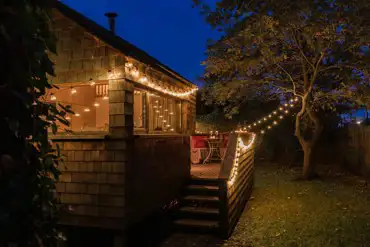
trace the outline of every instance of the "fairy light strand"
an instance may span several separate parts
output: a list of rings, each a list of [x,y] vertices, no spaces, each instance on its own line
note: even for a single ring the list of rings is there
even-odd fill
[[[256,121],[246,126],[235,131],[237,133],[250,133],[250,130],[263,124],[264,126],[266,123],[267,127],[265,129],[261,129],[259,133],[263,134],[268,130],[272,129],[273,127],[277,125],[278,121],[280,121],[284,119],[284,115],[288,115],[290,112],[290,108],[293,108],[295,105],[299,100],[298,96],[297,98],[291,99],[290,98],[289,103],[287,103],[283,104],[276,109],[276,110]],[[271,121],[271,123],[268,122]]]
[[[241,151],[246,151],[250,149],[254,145],[256,138],[257,135],[255,133],[251,133],[252,136],[251,137],[248,144],[244,144],[244,143],[241,137],[239,137],[238,136],[236,149],[235,154],[235,158],[233,164],[232,171],[231,169],[231,174],[228,181],[228,185],[231,186],[234,184],[238,175],[239,169],[239,159]]]

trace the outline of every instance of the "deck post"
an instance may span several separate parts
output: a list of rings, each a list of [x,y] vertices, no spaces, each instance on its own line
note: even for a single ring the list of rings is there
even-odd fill
[[[219,179],[219,194],[220,206],[219,210],[220,214],[219,222],[220,230],[220,234],[222,238],[228,238],[229,232],[229,228],[228,209],[228,205],[227,186],[227,181],[222,179]]]

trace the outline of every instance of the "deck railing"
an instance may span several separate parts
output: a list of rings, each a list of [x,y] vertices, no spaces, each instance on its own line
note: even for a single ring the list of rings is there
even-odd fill
[[[237,223],[240,216],[251,194],[254,180],[253,176],[254,166],[254,146],[255,134],[231,134],[228,143],[224,160],[222,162],[219,177],[220,218],[219,224],[222,236],[226,238],[229,237]]]

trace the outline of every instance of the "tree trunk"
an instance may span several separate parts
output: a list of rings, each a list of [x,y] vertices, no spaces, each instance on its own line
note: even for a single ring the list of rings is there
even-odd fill
[[[314,164],[312,161],[312,148],[307,146],[303,147],[302,146],[304,154],[303,169],[302,175],[303,179],[308,180],[314,177],[315,175],[315,169]]]
[[[315,112],[310,111],[308,107],[307,96],[302,98],[302,104],[301,111],[297,114],[295,124],[295,134],[298,139],[304,153],[303,169],[302,174],[302,178],[307,180],[313,178],[317,176],[315,170],[316,167],[313,161],[313,154],[316,147],[317,142],[322,132],[322,126],[320,121],[318,117]],[[304,134],[301,129],[301,125],[302,117],[306,111],[309,117],[309,118],[314,124],[314,128],[312,133],[312,137],[308,140],[305,139]]]

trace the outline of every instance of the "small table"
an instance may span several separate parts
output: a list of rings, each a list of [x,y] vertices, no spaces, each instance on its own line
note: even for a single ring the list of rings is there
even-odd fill
[[[204,161],[203,164],[211,160],[214,161],[221,161],[222,159],[220,151],[220,146],[222,139],[218,138],[210,138],[206,140],[208,141],[207,142],[210,150],[208,155]]]

